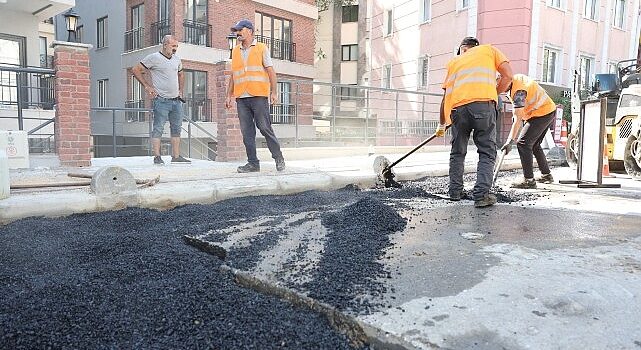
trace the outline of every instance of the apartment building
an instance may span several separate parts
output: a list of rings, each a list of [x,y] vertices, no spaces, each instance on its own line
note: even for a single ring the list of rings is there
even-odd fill
[[[370,11],[368,15],[371,19],[370,33],[372,49],[372,84],[402,89],[424,89],[431,92],[439,93],[446,73],[445,66],[448,60],[452,58],[461,39],[466,36],[475,36],[483,43],[490,43],[501,49],[511,61],[514,72],[531,75],[554,93],[571,88],[575,70],[581,73],[582,85],[586,87],[593,83],[594,73],[611,71],[618,61],[637,57],[639,38],[639,0],[523,0],[501,1],[463,0],[419,0],[407,1],[385,0],[368,0]]]
[[[346,6],[337,5],[320,12],[317,48],[318,81],[346,84],[358,84],[393,91],[389,93],[380,93],[374,98],[371,90],[367,98],[367,108],[361,106],[359,115],[373,120],[377,129],[377,144],[391,144],[380,137],[381,130],[388,129],[395,134],[394,145],[406,135],[406,144],[422,138],[418,129],[435,127],[440,103],[441,86],[446,74],[446,64],[455,54],[461,39],[466,36],[475,36],[483,43],[490,43],[501,49],[511,61],[514,71],[535,77],[553,97],[567,96],[573,84],[575,71],[580,72],[581,85],[585,90],[594,83],[594,73],[611,72],[619,61],[636,57],[639,44],[639,0],[528,0],[494,1],[472,0],[360,0]],[[340,123],[341,110],[350,103],[357,104],[364,99],[353,95],[348,87],[342,86],[334,93],[342,97],[333,100],[320,93],[317,98],[320,102],[315,104],[317,119],[329,113],[336,115],[335,123]],[[395,96],[394,90],[414,91],[418,93]],[[354,16],[358,16],[359,25],[349,22]]]
[[[312,116],[311,103],[307,103],[309,111],[297,110],[294,99],[312,98],[311,85],[305,85],[297,89],[295,81],[312,81],[314,74],[314,27],[318,14],[314,0],[282,0],[278,1],[256,0],[225,1],[219,0],[136,0],[95,2],[88,0],[78,0],[75,10],[80,16],[81,32],[78,36],[82,42],[92,44],[92,106],[149,108],[150,104],[141,85],[130,71],[143,57],[160,49],[160,42],[164,35],[173,34],[180,42],[177,54],[182,58],[185,75],[185,114],[200,127],[193,128],[193,136],[210,148],[216,148],[217,120],[226,87],[221,78],[230,55],[228,36],[231,26],[241,19],[248,19],[255,23],[255,38],[269,46],[279,80],[280,103],[272,107],[274,128],[284,143],[294,137],[296,119],[299,124],[298,132],[313,132],[311,125]],[[149,116],[145,113],[127,112],[118,117],[119,142],[129,145],[125,154],[143,154],[147,147],[149,128],[148,124]],[[95,136],[96,156],[110,156],[111,117],[93,113],[92,131]],[[191,157],[211,158],[211,152],[201,147]],[[190,128],[185,122],[184,129]],[[100,152],[101,145],[106,147]]]
[[[38,131],[29,135],[29,150],[34,153],[49,152],[55,148],[53,141],[54,126],[51,122],[55,115],[54,106],[54,77],[52,69],[53,50],[50,46],[54,39],[54,22],[52,17],[74,6],[74,0],[37,1],[31,0],[22,1],[0,1],[0,130],[18,130],[29,131],[38,127]]]

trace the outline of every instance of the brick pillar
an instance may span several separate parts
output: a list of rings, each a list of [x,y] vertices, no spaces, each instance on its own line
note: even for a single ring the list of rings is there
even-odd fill
[[[56,116],[54,127],[56,150],[62,166],[91,166],[91,141],[90,110],[90,78],[89,55],[88,51],[92,45],[55,41],[51,44],[54,49],[55,86]]]
[[[238,161],[246,158],[246,154],[242,139],[239,121],[235,104],[228,111],[225,107],[227,85],[227,80],[231,77],[230,62],[221,62],[216,64],[214,69],[216,86],[215,107],[218,131],[217,132],[218,140],[217,151],[218,151],[216,160],[225,161]]]

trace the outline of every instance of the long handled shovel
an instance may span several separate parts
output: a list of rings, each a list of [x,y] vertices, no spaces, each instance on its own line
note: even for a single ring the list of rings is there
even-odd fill
[[[397,188],[401,188],[402,186],[400,183],[394,180],[395,175],[392,171],[392,168],[413,153],[437,137],[436,133],[434,133],[410,151],[394,162],[390,164],[386,158],[383,162],[383,169],[379,176],[383,180],[385,188],[393,187]],[[445,132],[449,127],[447,125]]]
[[[502,165],[505,155],[506,157],[507,151],[505,150],[503,151],[502,151],[498,162],[497,162],[494,170],[492,183],[491,187],[493,187],[498,177],[498,174]]]

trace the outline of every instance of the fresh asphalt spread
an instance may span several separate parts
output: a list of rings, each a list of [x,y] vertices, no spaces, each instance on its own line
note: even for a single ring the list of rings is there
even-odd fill
[[[297,213],[314,212],[328,232],[317,267],[310,272],[308,281],[289,284],[313,298],[342,309],[365,313],[378,305],[375,298],[386,292],[385,279],[391,275],[379,261],[391,244],[390,235],[405,228],[407,221],[397,212],[404,205],[399,200],[417,198],[440,201],[430,193],[443,193],[447,186],[447,178],[431,178],[406,184],[399,190],[362,190],[352,187],[330,192],[307,192],[295,195],[238,198],[209,205],[187,205],[163,212],[132,208],[119,211],[77,215],[56,219],[32,218],[21,220],[0,228],[0,349],[58,348],[213,348],[228,349],[251,348],[333,349],[350,348],[349,339],[332,328],[322,315],[237,285],[230,273],[220,269],[222,263],[240,270],[252,269],[260,261],[261,253],[285,239],[282,229],[263,232],[244,247],[230,249],[224,261],[186,244],[181,237],[210,232],[209,240],[226,239],[223,229],[268,216],[273,224]],[[499,202],[510,202],[535,198],[538,194],[501,191]],[[306,246],[301,244],[296,253],[302,254]],[[465,182],[473,181],[473,175],[468,175]]]

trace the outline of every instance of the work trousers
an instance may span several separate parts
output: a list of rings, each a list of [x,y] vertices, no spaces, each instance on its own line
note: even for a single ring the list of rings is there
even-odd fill
[[[497,109],[494,101],[471,102],[457,107],[451,113],[452,125],[451,131],[452,135],[449,172],[450,181],[449,190],[450,195],[460,193],[464,190],[463,179],[465,160],[470,135],[473,131],[472,137],[477,148],[479,159],[477,166],[477,177],[472,196],[474,200],[479,200],[489,193],[492,184],[493,170],[496,158],[496,129]]]
[[[243,137],[243,141],[246,151],[248,162],[254,165],[259,165],[256,149],[256,127],[265,138],[273,159],[282,159],[283,157],[278,140],[272,128],[268,98],[260,96],[255,97],[236,98],[238,115],[240,122],[241,132]]]
[[[550,174],[550,170],[544,153],[541,144],[554,120],[556,111],[541,117],[532,118],[527,121],[523,127],[516,143],[522,166],[524,177],[528,179],[534,178],[533,169],[533,156],[536,158],[538,166],[542,174]]]

